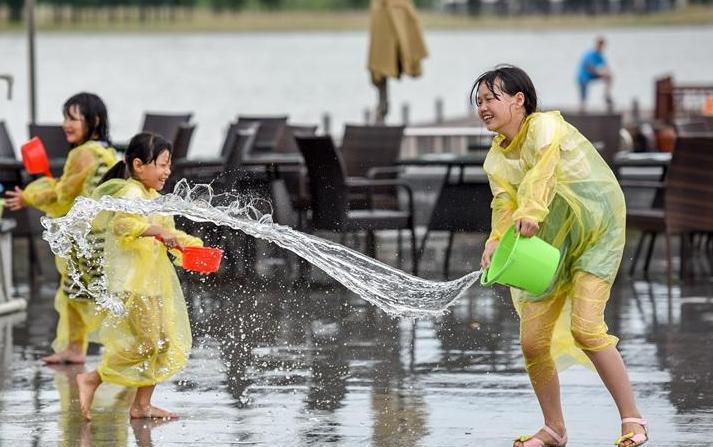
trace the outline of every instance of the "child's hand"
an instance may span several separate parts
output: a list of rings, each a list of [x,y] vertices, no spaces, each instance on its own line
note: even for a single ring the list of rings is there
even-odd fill
[[[496,249],[500,241],[498,240],[492,240],[487,242],[484,249],[481,259],[481,268],[484,269],[490,267],[492,255]]]
[[[172,233],[163,229],[157,236],[157,237],[166,247],[171,248],[175,248],[180,245],[177,237]]]
[[[23,190],[16,186],[14,190],[8,190],[6,193],[5,206],[12,211],[16,211],[24,208],[26,205],[22,197]]]
[[[539,224],[535,221],[527,219],[520,219],[516,224],[516,231],[520,234],[525,237],[530,237],[535,235],[539,230]]]

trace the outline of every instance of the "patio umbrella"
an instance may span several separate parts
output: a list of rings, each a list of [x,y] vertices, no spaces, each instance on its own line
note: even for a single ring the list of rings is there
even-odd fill
[[[388,78],[400,78],[402,73],[415,77],[421,75],[421,60],[427,56],[422,30],[412,0],[372,0],[370,10],[370,38],[368,68],[371,74],[372,83],[377,87],[379,96],[376,119],[377,123],[383,123],[388,111],[387,82]]]

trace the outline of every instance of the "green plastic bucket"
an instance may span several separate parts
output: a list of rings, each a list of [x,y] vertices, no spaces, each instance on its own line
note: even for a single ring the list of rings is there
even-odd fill
[[[526,238],[515,232],[514,225],[502,237],[492,257],[490,266],[481,274],[481,285],[489,286],[495,283],[522,289],[534,295],[540,295],[549,289],[557,273],[560,260],[560,251],[536,236]]]

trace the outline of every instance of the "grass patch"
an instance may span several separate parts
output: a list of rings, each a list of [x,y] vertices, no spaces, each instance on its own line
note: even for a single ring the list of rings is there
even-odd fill
[[[369,29],[369,11],[324,12],[300,11],[247,11],[238,13],[224,12],[218,15],[205,7],[192,10],[155,10],[142,17],[137,9],[123,9],[111,11],[104,9],[84,11],[82,17],[72,22],[70,11],[59,11],[61,20],[57,20],[56,11],[46,7],[39,7],[37,13],[37,28],[41,31],[100,31],[123,32],[281,32],[304,31],[348,31]],[[426,30],[523,29],[549,29],[621,27],[709,25],[713,22],[713,7],[692,6],[687,8],[652,14],[586,15],[526,16],[508,17],[453,15],[430,11],[422,11],[418,14]],[[21,24],[11,25],[4,21],[0,26],[0,31],[21,31],[25,26]]]

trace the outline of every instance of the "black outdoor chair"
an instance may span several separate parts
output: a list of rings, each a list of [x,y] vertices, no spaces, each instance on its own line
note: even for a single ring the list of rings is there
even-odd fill
[[[394,168],[400,156],[401,146],[404,130],[404,126],[374,126],[346,125],[343,138],[341,149],[347,173],[351,177],[369,177],[374,168]]]
[[[192,183],[214,183],[215,190],[225,190],[234,188],[234,181],[240,174],[242,162],[254,144],[259,124],[254,123],[247,126],[243,125],[231,124],[229,128],[219,157],[208,159],[181,159],[174,162],[170,179],[171,187],[181,178],[185,178]]]
[[[297,223],[300,228],[302,226],[304,214],[308,209],[310,201],[306,183],[306,169],[302,166],[287,166],[280,169],[280,178],[284,181],[284,185],[289,196],[293,209],[297,211],[299,217]],[[312,136],[316,135],[318,125],[287,125],[277,146],[277,152],[289,154],[300,152],[294,136]]]
[[[307,167],[311,200],[311,214],[308,223],[310,231],[322,230],[343,233],[366,231],[367,235],[367,254],[376,258],[376,246],[373,237],[375,231],[408,229],[411,233],[412,257],[412,268],[415,275],[418,271],[418,264],[413,207],[413,195],[409,186],[396,180],[359,180],[353,183],[347,180],[343,161],[330,136],[297,136],[296,140]],[[372,209],[349,210],[349,189],[355,186],[362,188],[380,186],[400,186],[408,195],[408,210]]]
[[[144,119],[142,127],[142,132],[150,132],[158,134],[174,144],[178,136],[180,126],[183,124],[188,124],[192,117],[192,113],[173,114],[157,113],[147,113],[144,114]]]
[[[0,158],[15,159],[17,158],[13,143],[7,128],[5,121],[0,121]]]
[[[29,124],[28,128],[30,137],[37,137],[42,141],[47,153],[50,162],[50,166],[52,174],[57,177],[62,175],[64,163],[71,148],[70,144],[67,142],[64,131],[61,125],[51,125]]]
[[[242,124],[259,123],[260,125],[254,146],[252,151],[259,152],[272,152],[276,150],[287,125],[288,116],[250,116],[242,115],[238,117],[238,124]]]
[[[681,235],[680,271],[683,277],[686,273],[686,266],[692,251],[690,236],[695,233],[713,233],[713,201],[709,200],[713,192],[713,133],[690,133],[678,136],[669,169],[662,185],[663,191],[662,208],[631,209],[627,211],[627,225],[653,234],[665,232],[667,247],[667,268],[669,281],[672,281],[672,257],[670,240],[672,235],[677,234]],[[649,257],[653,249],[649,248]],[[640,249],[638,245],[636,258]]]
[[[10,136],[4,121],[0,121],[0,181],[6,190],[22,184],[22,165],[17,157],[12,140]]]
[[[18,224],[13,229],[13,235],[17,237],[23,237],[27,239],[28,253],[28,257],[30,269],[36,269],[39,274],[41,270],[38,253],[34,238],[39,236],[42,232],[42,228],[39,222],[41,212],[30,208],[26,208],[19,211],[12,211],[5,209],[3,213],[3,218],[12,219]],[[0,121],[0,181],[6,190],[13,189],[17,186],[22,186],[24,182],[23,169],[22,163],[18,160],[12,140],[7,129],[4,121]]]
[[[173,161],[187,158],[191,141],[196,128],[195,124],[184,123],[179,125],[173,145],[173,152],[172,157]]]
[[[579,130],[579,132],[597,146],[601,156],[611,167],[615,157],[620,148],[620,131],[622,127],[622,115],[613,113],[573,113],[565,113],[563,117],[569,123]]]
[[[404,126],[372,126],[346,125],[341,150],[345,165],[348,178],[393,179],[397,178],[402,169],[396,164],[400,156]],[[372,205],[381,208],[399,208],[398,188],[393,187],[376,188],[369,192],[363,190],[351,192],[350,206],[355,209],[368,207],[370,199]]]
[[[277,145],[276,151],[283,153],[299,153],[299,149],[295,140],[295,135],[316,136],[318,125],[297,125],[287,124]]]

